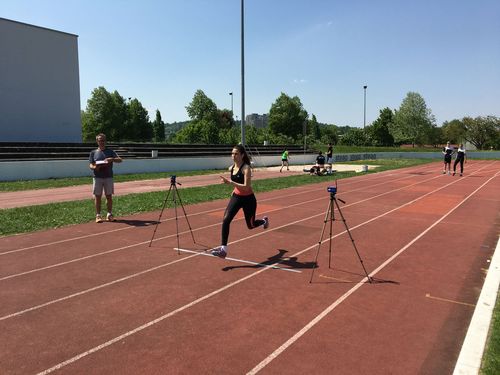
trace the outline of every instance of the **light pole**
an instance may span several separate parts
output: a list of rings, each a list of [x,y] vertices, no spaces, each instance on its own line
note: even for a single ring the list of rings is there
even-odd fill
[[[231,97],[231,116],[233,116],[233,92],[230,92],[229,94]]]
[[[363,86],[364,92],[364,123],[363,128],[365,128],[366,122],[366,93],[367,85],[365,85]]]
[[[244,0],[241,0],[241,144],[245,146],[245,83],[244,74],[245,70],[244,67]]]

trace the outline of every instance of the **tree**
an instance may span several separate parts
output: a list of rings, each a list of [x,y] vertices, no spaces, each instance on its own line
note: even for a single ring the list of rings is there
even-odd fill
[[[215,103],[209,98],[205,94],[202,90],[197,90],[190,104],[186,108],[187,112],[189,116],[192,121],[200,121],[204,119],[206,120],[210,119],[215,121],[218,115],[217,111],[217,107]]]
[[[136,141],[148,141],[152,140],[153,134],[153,130],[152,125],[149,120],[149,116],[147,111],[138,100],[134,98],[126,105],[127,111],[127,120],[126,120],[123,134],[122,139]]]
[[[390,130],[396,142],[400,143],[407,142],[411,142],[414,147],[417,144],[422,144],[430,131],[435,121],[434,117],[431,112],[427,107],[425,101],[421,95],[415,92],[409,92],[403,101],[398,111],[395,111],[394,121],[391,126]]]
[[[165,125],[163,121],[162,120],[160,111],[157,108],[156,112],[156,116],[154,121],[152,125],[153,129],[153,137],[155,142],[161,142],[165,141]]]
[[[278,99],[273,103],[269,112],[269,127],[274,134],[280,134],[297,139],[302,138],[304,124],[308,116],[307,112],[305,111],[299,98],[296,96],[292,98],[282,92]]]
[[[335,144],[337,144],[339,139],[338,131],[338,127],[334,125],[324,125],[320,126],[320,132],[321,136],[320,139],[322,143],[326,144],[330,143]]]
[[[174,138],[174,140],[182,140],[183,143],[196,143],[215,144],[219,143],[219,129],[228,125],[223,121],[224,115],[218,109],[214,102],[209,98],[205,94],[202,90],[197,90],[190,104],[185,107],[191,120],[188,126],[182,129]]]
[[[466,140],[473,144],[479,150],[487,149],[489,147],[495,147],[500,137],[500,119],[493,116],[489,116],[483,117],[479,116],[474,119],[467,117],[463,118],[462,122],[464,123],[467,131],[466,136]]]
[[[364,130],[359,128],[351,128],[348,132],[343,135],[339,140],[339,144],[341,145],[356,146],[363,146],[367,145],[368,141],[366,134]]]
[[[461,120],[455,119],[449,122],[444,122],[442,126],[442,134],[446,141],[450,141],[452,143],[459,143],[465,140],[467,130],[465,124]]]
[[[116,109],[114,99],[111,95],[105,88],[101,86],[93,90],[90,97],[87,102],[87,106],[85,112],[82,113],[82,134],[84,141],[95,141],[95,136],[100,133],[106,134],[108,139],[118,140],[119,132],[119,127],[116,119],[118,116],[114,113]]]
[[[307,132],[308,136],[309,134],[313,140],[318,140],[322,137],[321,136],[320,126],[317,120],[315,115],[313,113],[311,120],[308,121]]]
[[[394,116],[392,110],[388,108],[385,108],[380,111],[379,117],[370,126],[366,127],[365,131],[370,143],[374,146],[394,146],[394,138],[391,134],[389,130],[392,125]]]

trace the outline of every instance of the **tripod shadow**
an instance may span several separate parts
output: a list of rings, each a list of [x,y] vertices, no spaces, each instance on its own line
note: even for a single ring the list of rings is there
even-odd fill
[[[337,284],[341,283],[345,284],[346,283],[356,284],[360,281],[344,279],[340,277],[331,277],[319,274],[319,278],[323,279],[320,281],[311,281],[311,283],[326,284]],[[370,284],[375,284],[388,283],[398,285],[400,285],[400,282],[391,280],[382,279],[380,278],[370,277],[371,282],[367,280],[363,283]],[[360,277],[366,277],[366,275],[361,273],[353,272],[341,269],[329,268],[330,270],[346,275]]]
[[[121,219],[117,219],[113,222],[117,223],[121,223],[132,226],[137,227],[143,227],[157,224],[159,222],[156,220],[136,220],[138,219],[133,220]]]
[[[282,249],[278,249],[278,253],[266,259],[267,260],[255,265],[229,266],[222,269],[224,271],[229,271],[234,269],[247,268],[256,269],[268,266],[274,265],[279,266],[283,265],[287,266],[292,269],[311,269],[315,266],[315,262],[298,262],[296,257],[292,257],[288,258],[283,256],[289,251]]]

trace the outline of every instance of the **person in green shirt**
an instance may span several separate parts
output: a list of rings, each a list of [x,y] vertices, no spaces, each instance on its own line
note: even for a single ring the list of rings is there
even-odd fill
[[[289,170],[289,154],[287,149],[285,148],[284,152],[282,153],[281,160],[282,165],[281,163],[280,173],[281,173],[284,166],[286,165],[287,169],[288,172]]]

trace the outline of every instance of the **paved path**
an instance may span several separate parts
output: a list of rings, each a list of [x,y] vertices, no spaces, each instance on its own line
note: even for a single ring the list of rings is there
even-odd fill
[[[89,184],[76,186],[57,188],[31,190],[12,192],[4,192],[0,193],[0,209],[38,205],[57,202],[73,201],[77,200],[92,199],[91,186],[91,178],[89,178]],[[170,186],[170,177],[162,179],[144,180],[115,183],[115,195],[125,195],[133,193],[140,193],[165,190]],[[192,176],[178,177],[177,181],[183,184],[178,188],[183,188],[201,186],[205,186],[220,183],[219,174],[211,174],[207,175],[196,175]],[[257,180],[287,176],[291,174],[303,174],[303,166],[290,166],[290,171],[279,172],[280,167],[258,168],[254,170],[253,179]],[[335,169],[344,171],[349,170],[361,171],[361,165],[336,165]]]

